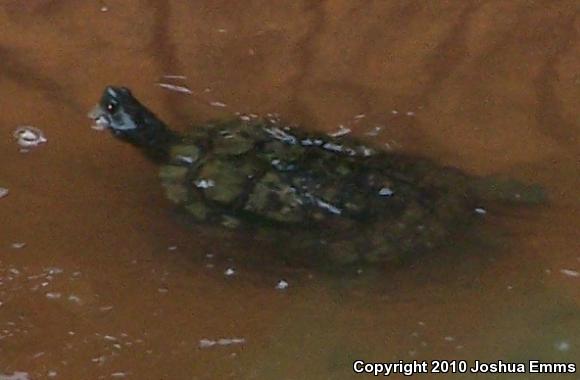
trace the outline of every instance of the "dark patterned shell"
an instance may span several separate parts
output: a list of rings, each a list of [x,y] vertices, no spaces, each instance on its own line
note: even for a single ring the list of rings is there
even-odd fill
[[[230,227],[253,227],[256,232],[294,240],[299,250],[318,250],[330,247],[332,261],[342,262],[386,260],[411,251],[436,245],[455,227],[471,217],[474,207],[466,194],[466,177],[454,170],[434,166],[428,161],[375,152],[351,139],[332,138],[324,135],[310,135],[263,119],[247,121],[237,119],[197,127],[193,133],[171,149],[171,164],[160,167],[160,176],[168,198],[185,210],[198,222],[218,223]]]

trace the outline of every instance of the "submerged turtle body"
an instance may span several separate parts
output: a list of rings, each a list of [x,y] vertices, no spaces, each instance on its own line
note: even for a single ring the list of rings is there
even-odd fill
[[[160,164],[160,178],[168,198],[197,221],[250,231],[253,236],[280,242],[285,246],[286,257],[316,257],[332,264],[340,264],[387,261],[441,245],[450,235],[473,220],[478,202],[478,181],[463,174],[456,169],[440,167],[427,160],[375,151],[350,138],[336,138],[318,134],[310,134],[269,119],[236,119],[197,126],[191,133],[182,136],[170,131],[125,88],[108,87],[91,117],[111,130],[116,136],[141,148],[148,157]]]

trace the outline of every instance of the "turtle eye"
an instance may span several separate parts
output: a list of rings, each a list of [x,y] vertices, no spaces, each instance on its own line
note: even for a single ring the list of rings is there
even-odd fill
[[[112,114],[116,112],[118,108],[118,103],[114,101],[110,101],[107,105],[106,108],[109,113]]]

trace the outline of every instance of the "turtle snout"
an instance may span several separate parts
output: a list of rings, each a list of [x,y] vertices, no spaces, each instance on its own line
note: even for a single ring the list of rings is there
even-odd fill
[[[93,129],[101,131],[109,127],[111,123],[110,118],[107,113],[100,105],[101,104],[96,104],[95,106],[87,115],[94,123],[92,127]]]

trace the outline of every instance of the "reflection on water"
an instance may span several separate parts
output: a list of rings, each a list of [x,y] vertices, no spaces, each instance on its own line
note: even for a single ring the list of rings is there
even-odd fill
[[[8,0],[0,5],[0,89],[1,97],[0,180],[0,208],[0,378],[131,378],[154,379],[277,378],[350,379],[353,359],[385,361],[451,359],[572,361],[579,356],[578,201],[578,21],[575,2],[540,4],[467,2],[424,6],[406,2],[255,2],[89,2]],[[485,210],[489,225],[507,235],[500,244],[490,241],[483,229],[479,246],[431,255],[399,269],[339,277],[279,266],[246,265],[232,258],[261,249],[200,228],[183,225],[171,212],[158,183],[156,170],[132,149],[90,129],[85,114],[108,83],[128,85],[169,123],[185,131],[188,124],[226,115],[275,114],[313,129],[330,133],[350,133],[387,149],[423,155],[478,175],[502,173],[528,182],[540,183],[550,192],[549,206],[522,210]],[[50,138],[42,147],[22,154],[11,133],[22,124],[36,126]],[[276,289],[283,280],[291,285],[285,290]]]

